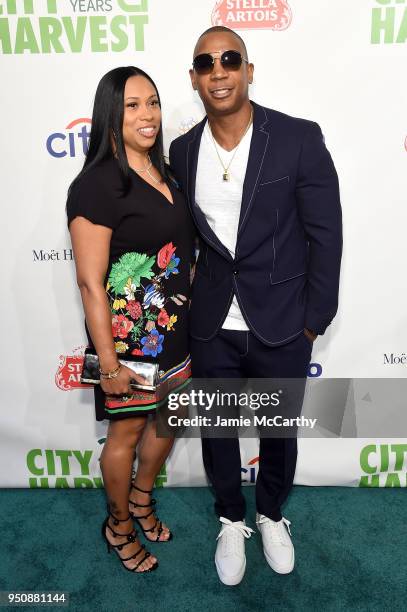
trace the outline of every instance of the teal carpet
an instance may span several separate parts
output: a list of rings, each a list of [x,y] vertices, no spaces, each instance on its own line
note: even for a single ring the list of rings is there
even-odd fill
[[[0,590],[65,591],[70,593],[70,608],[47,608],[54,610],[109,612],[167,612],[313,611],[406,611],[407,562],[406,491],[402,489],[309,488],[296,486],[284,508],[284,514],[290,521],[296,553],[296,566],[293,574],[282,576],[274,573],[263,559],[260,536],[257,532],[246,544],[247,568],[243,582],[238,587],[226,587],[219,583],[213,561],[214,546],[219,524],[212,514],[212,496],[207,488],[161,489],[157,491],[159,514],[175,532],[175,539],[167,544],[150,545],[161,561],[158,571],[144,575],[135,575],[122,569],[114,554],[108,555],[100,534],[105,507],[103,490],[0,490],[1,533],[0,556]],[[254,488],[244,488],[248,504],[247,523],[254,528]],[[26,606],[23,610],[46,609]]]

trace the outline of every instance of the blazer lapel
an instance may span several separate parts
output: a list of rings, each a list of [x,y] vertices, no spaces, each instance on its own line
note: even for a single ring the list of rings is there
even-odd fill
[[[200,142],[207,119],[206,116],[196,129],[191,130],[192,133],[187,145],[187,158],[186,162],[187,168],[187,173],[186,190],[191,213],[198,228],[202,236],[215,250],[228,259],[233,260],[228,250],[218,238],[211,228],[207,221],[206,217],[195,201],[195,197],[196,177],[198,161]]]
[[[269,139],[269,131],[265,129],[268,123],[268,118],[264,108],[252,102],[254,111],[253,116],[253,131],[248,161],[245,178],[243,186],[241,207],[239,221],[237,239],[240,236],[247,222],[261,174]],[[236,253],[238,248],[237,244]]]
[[[187,168],[187,186],[186,184],[188,199],[192,213],[194,213],[196,176],[200,143],[203,131],[207,119],[206,117],[198,124],[197,129],[192,129],[188,136],[190,136],[187,145],[187,158],[186,162]]]

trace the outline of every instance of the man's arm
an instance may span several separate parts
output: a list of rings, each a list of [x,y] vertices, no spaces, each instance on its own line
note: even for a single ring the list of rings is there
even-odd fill
[[[323,334],[336,314],[338,303],[339,280],[342,249],[342,218],[337,174],[331,157],[325,145],[320,127],[313,122],[305,135],[302,147],[296,189],[298,209],[309,244],[308,263],[308,285],[305,327],[317,334]]]

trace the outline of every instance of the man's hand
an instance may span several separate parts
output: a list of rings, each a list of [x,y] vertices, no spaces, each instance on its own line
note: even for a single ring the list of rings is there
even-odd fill
[[[307,329],[309,328],[304,328],[304,333],[310,342],[314,342],[318,335],[311,330]]]

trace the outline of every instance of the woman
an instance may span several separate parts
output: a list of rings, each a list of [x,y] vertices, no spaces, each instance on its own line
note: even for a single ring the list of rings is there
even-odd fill
[[[70,187],[67,205],[68,221],[76,264],[77,279],[84,308],[88,338],[98,354],[101,374],[101,389],[95,387],[96,419],[110,419],[107,437],[100,462],[107,494],[109,514],[101,528],[109,550],[114,548],[126,569],[137,572],[151,571],[157,567],[157,559],[141,546],[131,520],[135,518],[148,541],[167,542],[172,535],[169,529],[156,518],[151,494],[155,479],[173,444],[173,438],[157,438],[154,412],[166,403],[166,395],[186,384],[190,375],[187,333],[187,315],[194,232],[184,199],[169,176],[163,155],[160,98],[155,84],[146,73],[134,66],[113,69],[103,77],[98,86],[95,98],[89,148],[84,167]],[[131,391],[130,380],[136,378],[132,371],[119,363],[118,358],[128,354],[158,360],[160,372],[159,393]],[[132,481],[132,468],[137,447],[138,469]]]

